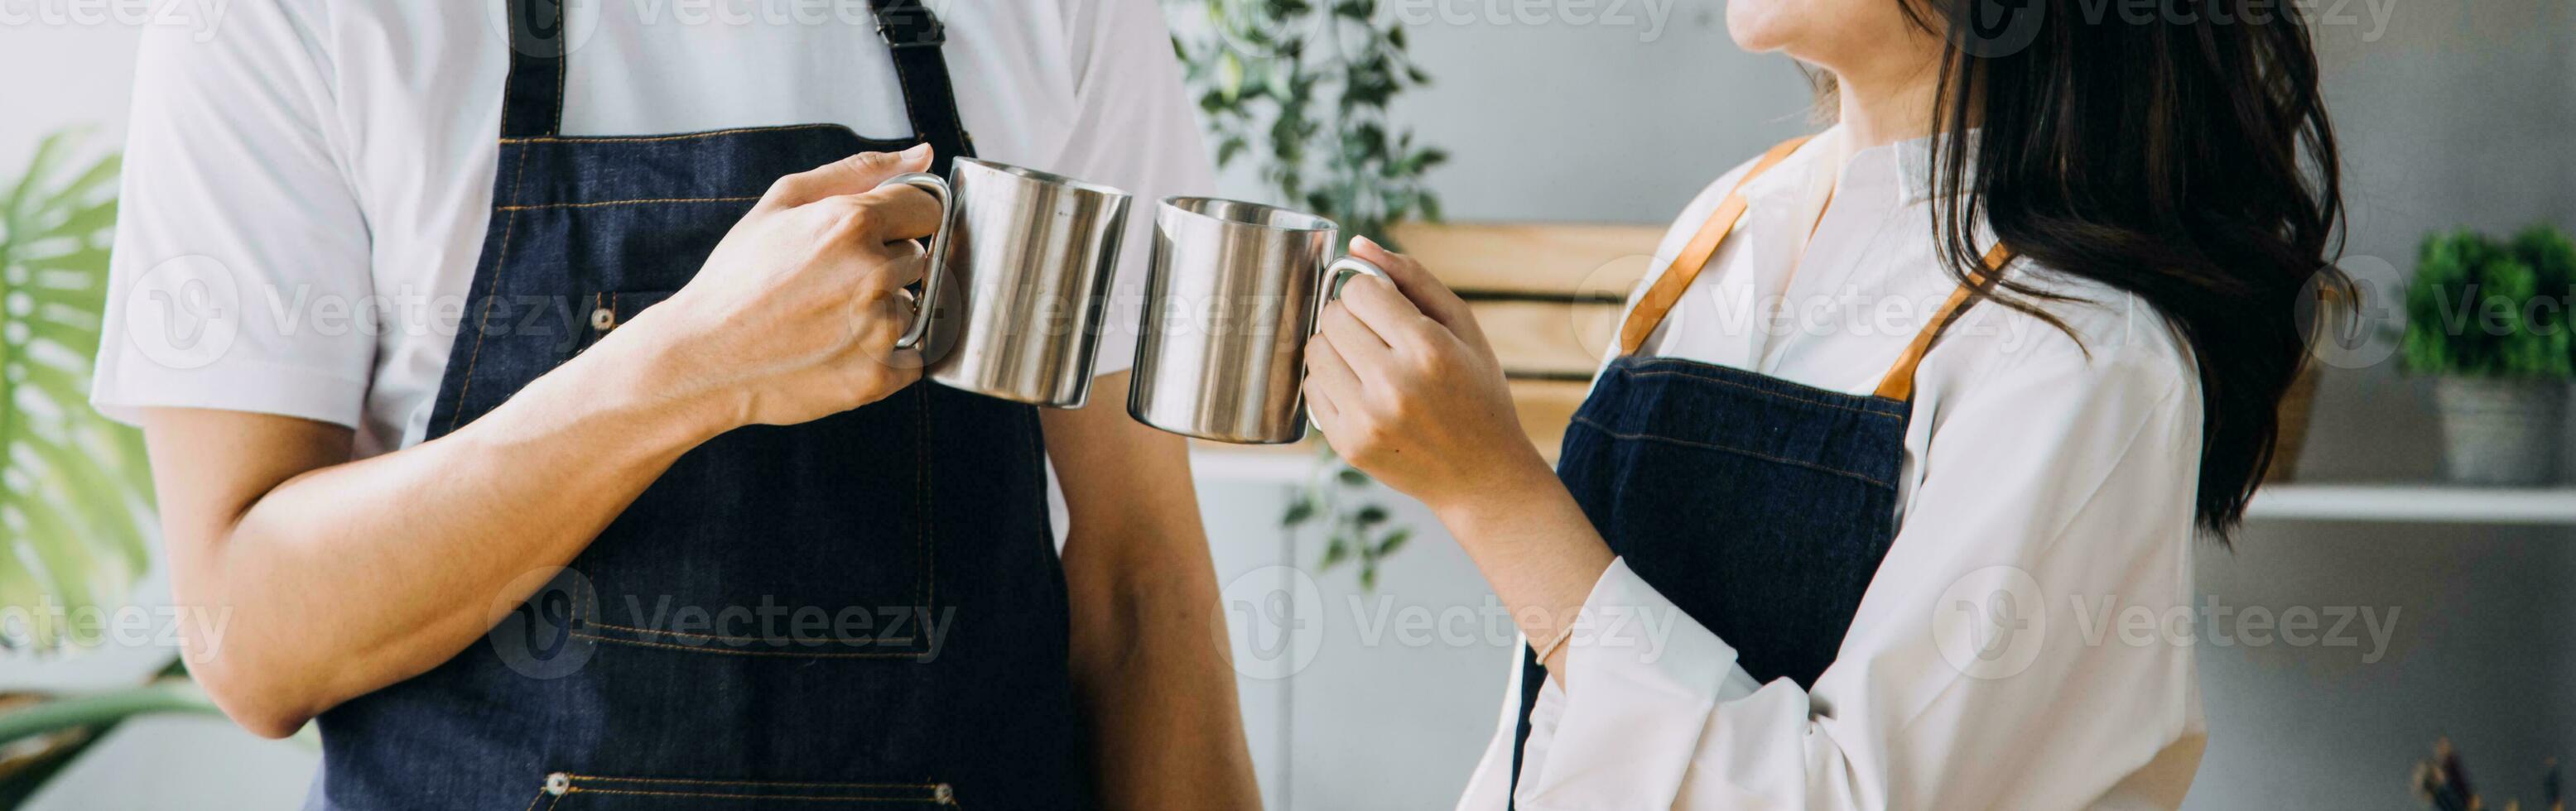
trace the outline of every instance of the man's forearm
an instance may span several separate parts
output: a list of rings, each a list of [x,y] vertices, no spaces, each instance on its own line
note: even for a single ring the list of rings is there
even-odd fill
[[[1124,412],[1129,377],[1122,373],[1095,380],[1090,407],[1043,412],[1047,450],[1059,473],[1071,525],[1063,557],[1071,605],[1071,673],[1091,727],[1097,780],[1105,807],[1127,809],[1233,809],[1259,806],[1243,734],[1211,556],[1193,490],[1185,440],[1138,424]]]
[[[235,503],[166,510],[177,601],[225,617],[220,636],[190,640],[191,666],[221,704],[254,733],[284,735],[335,704],[427,670],[471,644],[506,610],[545,582],[543,574],[570,560],[680,455],[706,438],[720,421],[667,398],[646,370],[657,368],[648,341],[614,342],[615,336],[535,382],[501,406],[447,437],[377,457],[293,473],[263,490],[225,493],[224,486],[188,481],[185,471],[202,466],[155,458],[166,499],[208,499]],[[279,419],[196,411],[152,418],[155,433],[187,432],[198,436],[154,436],[155,455],[238,456],[274,450],[221,445],[258,439],[205,436],[214,419]],[[180,526],[180,515],[209,516],[202,525]]]
[[[1095,749],[1094,761],[1105,807],[1125,809],[1248,809],[1260,806],[1241,729],[1235,684],[1211,575],[1175,574],[1163,582],[1134,582],[1088,606],[1076,606],[1073,675],[1087,708]]]

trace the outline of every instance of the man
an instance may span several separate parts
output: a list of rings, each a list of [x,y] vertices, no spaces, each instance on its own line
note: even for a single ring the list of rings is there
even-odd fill
[[[192,671],[230,715],[255,733],[282,737],[318,716],[326,757],[310,806],[340,808],[704,807],[851,802],[1017,808],[1252,806],[1252,784],[1214,610],[1214,584],[1181,443],[1122,414],[1134,319],[1112,315],[1089,408],[1045,411],[918,382],[920,359],[894,347],[939,205],[888,178],[974,154],[1123,187],[1143,200],[1204,189],[1210,176],[1153,0],[989,0],[932,13],[912,0],[778,3],[286,1],[235,6],[208,43],[153,33],[140,61],[110,315],[94,401],[147,431],[178,602],[229,612],[222,634],[188,640]],[[1069,524],[1059,555],[1050,534],[1051,460]],[[1134,293],[1144,251],[1128,250],[1118,289]]]

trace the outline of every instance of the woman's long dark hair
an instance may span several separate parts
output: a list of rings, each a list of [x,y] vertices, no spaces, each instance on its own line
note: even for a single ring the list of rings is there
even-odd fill
[[[1935,116],[1942,146],[1932,162],[1935,225],[1949,270],[1965,283],[1985,248],[1974,243],[1980,220],[2016,252],[2060,273],[2100,281],[2153,304],[2188,345],[2202,386],[2203,440],[2196,495],[2196,523],[2223,538],[2240,520],[2272,457],[2279,402],[2306,360],[2306,339],[2293,311],[2313,281],[2343,284],[2328,262],[2339,247],[2342,212],[2337,149],[2320,96],[2316,58],[2295,4],[2255,0],[2163,0],[2149,23],[2122,12],[2133,4],[2077,0],[1900,0],[1916,24],[1949,40]],[[1976,292],[2056,323],[2036,302],[2057,298],[2010,274]]]

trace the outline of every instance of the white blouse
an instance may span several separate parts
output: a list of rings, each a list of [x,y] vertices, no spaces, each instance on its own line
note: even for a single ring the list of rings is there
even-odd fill
[[[2140,809],[2177,807],[2190,784],[2206,741],[2194,661],[2193,514],[2201,429],[2199,382],[2185,348],[2150,307],[2104,286],[2023,263],[2008,272],[2084,301],[2044,305],[2074,333],[1989,301],[1973,307],[1922,360],[1904,450],[1897,533],[1832,664],[1808,690],[1785,678],[1759,685],[1737,665],[1735,650],[1618,562],[1597,581],[1570,643],[1565,676],[1542,687],[1515,797],[1520,809]],[[1843,132],[1833,128],[1745,187],[1749,213],[1641,352],[1739,367],[1817,387],[1867,395],[1954,285],[1937,259],[1924,178],[1929,139],[1861,150],[1836,170]],[[1511,791],[1518,660],[1496,732],[1458,807],[1463,811],[1499,811]],[[1669,263],[1746,169],[1741,166],[1708,187],[1678,218],[1657,253]]]

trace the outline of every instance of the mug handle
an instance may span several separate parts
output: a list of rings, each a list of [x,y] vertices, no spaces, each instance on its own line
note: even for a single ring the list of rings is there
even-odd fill
[[[915,318],[905,334],[896,341],[895,348],[901,350],[917,350],[926,336],[939,292],[944,285],[954,203],[948,180],[931,173],[913,172],[892,177],[879,184],[879,188],[897,184],[913,186],[936,197],[940,205],[939,227],[933,234],[925,251],[927,266],[923,280],[923,291],[914,304]]]
[[[1322,276],[1323,290],[1315,298],[1309,320],[1310,326],[1309,337],[1321,330],[1321,313],[1325,305],[1339,298],[1343,288],[1352,277],[1360,275],[1374,276],[1392,282],[1391,278],[1383,269],[1368,261],[1353,256],[1345,255],[1328,264]]]

